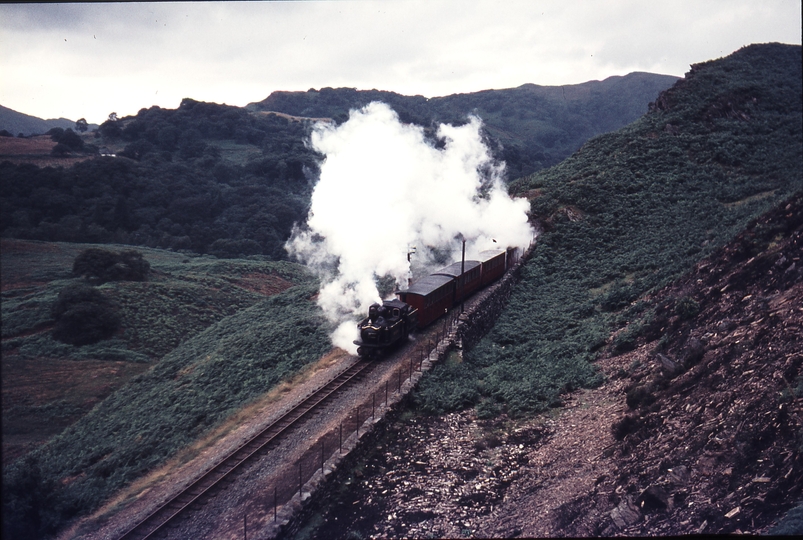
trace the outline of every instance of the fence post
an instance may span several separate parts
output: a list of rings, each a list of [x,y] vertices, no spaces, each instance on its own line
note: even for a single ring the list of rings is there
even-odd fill
[[[299,463],[299,497],[301,501],[302,495],[302,464],[300,460]]]
[[[277,487],[274,487],[274,522],[278,521],[277,520],[277,510],[278,496],[278,492]]]
[[[340,440],[339,447],[339,453],[342,454],[343,431],[343,425],[341,420],[340,424],[340,428],[339,430],[340,434],[339,439]]]
[[[357,437],[359,437],[360,423],[360,407],[358,404],[356,412],[357,422],[357,430],[356,428]]]
[[[375,392],[373,392],[372,395],[372,421],[375,420]]]
[[[322,438],[321,443],[321,468],[322,476],[324,473],[324,465],[325,459],[324,452],[325,454],[324,446],[324,442]]]
[[[244,540],[247,540],[247,514],[244,514],[243,518],[244,520],[244,528],[243,532],[244,534]]]

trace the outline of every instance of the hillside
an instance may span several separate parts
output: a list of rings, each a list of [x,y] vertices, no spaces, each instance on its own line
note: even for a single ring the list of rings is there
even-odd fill
[[[627,124],[645,112],[649,103],[676,79],[660,75],[633,74],[569,87],[540,87],[529,85],[516,89],[481,92],[428,100],[379,91],[360,92],[344,89],[305,93],[275,93],[262,103],[242,108],[184,99],[176,110],[154,107],[140,110],[137,115],[104,122],[95,133],[83,135],[86,150],[54,156],[55,148],[42,137],[40,154],[33,156],[32,139],[22,148],[10,148],[11,141],[0,140],[0,233],[3,237],[47,241],[117,243],[193,252],[231,258],[263,255],[277,261],[287,257],[283,246],[294,224],[305,219],[321,157],[305,146],[314,119],[346,119],[349,110],[373,99],[387,99],[405,121],[414,121],[430,129],[434,122],[464,123],[470,113],[479,114],[486,123],[486,133],[497,158],[506,160],[509,179],[554,163],[576,150],[589,137]]]
[[[464,124],[469,113],[481,117],[497,158],[505,161],[509,178],[514,179],[555,164],[574,152],[589,138],[623,127],[646,112],[647,106],[658,94],[676,81],[677,77],[637,72],[622,76],[610,77],[602,81],[591,81],[577,85],[547,86],[528,84],[515,88],[427,98],[420,96],[406,96],[387,91],[325,88],[303,92],[275,92],[263,101],[247,105],[250,110],[280,112],[303,117],[329,117],[340,123],[347,119],[349,110],[362,107],[373,101],[382,101],[391,105],[403,121],[433,128],[441,123]]]
[[[253,260],[219,260],[147,249],[141,251],[150,268],[147,281],[112,281],[91,287],[109,301],[121,324],[110,338],[77,347],[54,339],[54,306],[65,290],[88,282],[72,272],[75,257],[92,245],[2,240],[2,285],[3,515],[4,537],[36,537],[55,531],[66,519],[94,508],[114,491],[161,463],[224,421],[231,414],[300,371],[328,349],[327,328],[312,298],[318,283],[303,267],[290,263]],[[105,245],[104,250],[121,251],[131,246]]]
[[[671,281],[738,234],[753,218],[803,188],[803,88],[800,47],[774,44],[748,46],[725,58],[695,65],[683,80],[661,94],[653,111],[619,131],[592,139],[580,151],[557,166],[512,183],[511,190],[531,199],[531,207],[544,231],[507,308],[489,335],[458,365],[446,365],[421,385],[421,407],[434,413],[476,404],[487,413],[500,410],[516,415],[542,411],[560,402],[560,392],[601,382],[592,363],[610,332],[645,314],[649,307],[642,299],[644,294]],[[616,340],[622,352],[630,346],[627,333]]]
[[[313,537],[323,530],[335,537],[383,536],[440,537],[529,537],[763,532],[800,501],[803,476],[803,359],[801,351],[801,197],[803,193],[803,78],[800,46],[770,44],[748,46],[727,57],[695,65],[682,81],[660,95],[650,113],[626,128],[591,140],[562,164],[513,183],[512,189],[529,198],[543,231],[502,316],[478,346],[436,368],[422,381],[414,399],[419,416],[402,415],[341,483],[327,507],[317,509],[301,527],[298,538]],[[799,507],[786,525],[772,531],[801,533]]]
[[[87,237],[218,253],[222,256],[251,255],[238,261],[142,250],[155,271],[148,282],[114,282],[95,287],[121,306],[123,335],[85,347],[64,347],[49,336],[50,308],[66,285],[82,280],[69,274],[72,258],[28,260],[26,252],[72,249],[73,244],[47,244],[4,240],[3,255],[16,252],[18,285],[3,291],[3,360],[17,358],[22,386],[32,377],[22,366],[44,366],[53,359],[158,363],[143,373],[105,373],[108,397],[50,441],[3,471],[4,532],[19,536],[49,533],[94,508],[114,492],[217,427],[234,412],[317,359],[327,346],[326,329],[312,300],[317,284],[296,266],[268,260],[256,246],[281,246],[279,231],[290,221],[273,214],[287,208],[303,216],[309,191],[307,176],[318,159],[298,143],[306,123],[292,118],[185,100],[179,110],[143,109],[137,116],[103,124],[98,139],[123,157],[88,160],[64,170],[1,164],[4,236],[71,234],[71,242]],[[696,65],[684,79],[658,97],[647,115],[617,132],[596,137],[559,165],[513,182],[510,188],[531,200],[532,214],[544,232],[496,326],[476,348],[441,365],[423,380],[413,400],[424,417],[398,427],[405,444],[421,438],[423,448],[448,450],[440,470],[503,494],[524,471],[524,461],[549,432],[535,423],[523,432],[513,429],[540,413],[570,402],[578,387],[589,393],[608,388],[610,359],[652,350],[677,363],[689,337],[708,330],[684,325],[696,317],[717,320],[716,308],[701,291],[659,292],[732,241],[751,221],[803,190],[803,82],[800,47],[773,44],[747,47],[728,57]],[[621,471],[598,482],[613,490],[607,501],[617,505],[651,486],[663,486],[668,467],[647,454],[627,465],[644,440],[667,453],[657,411],[635,402],[619,452]],[[630,364],[617,377],[621,408],[626,386],[642,380],[640,393],[682,418],[657,371]],[[793,230],[772,229],[740,256],[765,254],[757,268],[786,256],[784,275],[794,259]],[[756,430],[742,455],[751,459],[766,451],[785,466],[801,452],[788,444],[799,425],[785,418],[792,435],[766,447],[766,431]],[[426,491],[405,493],[402,477],[356,506],[370,519],[380,514],[376,501],[393,500],[392,512]],[[755,367],[751,385],[758,393],[772,392],[773,373],[782,373],[794,394],[801,367],[793,362],[789,371]],[[255,273],[292,282],[294,286],[265,298],[233,278]],[[43,401],[21,402],[17,413],[54,419],[52,404],[68,398],[47,394]],[[757,321],[765,302],[755,298],[727,316],[738,320],[733,332]],[[473,451],[481,464],[499,458],[499,469],[478,472],[453,466]],[[732,374],[716,361],[705,374],[718,392]],[[768,302],[795,301],[797,281],[785,282]],[[566,506],[561,531],[580,518],[583,503]],[[463,503],[498,509],[498,498],[472,495]],[[490,429],[477,439],[458,431],[475,420]],[[607,415],[590,432],[610,434],[614,417]],[[741,482],[759,469],[747,465],[730,471]],[[380,487],[391,464],[385,467],[364,481]],[[722,342],[701,340],[703,358]],[[795,501],[771,502],[775,514]],[[603,532],[609,524],[597,521],[588,530]],[[422,523],[432,516],[421,512],[409,518]],[[641,477],[636,469],[643,461],[652,467]],[[688,414],[705,413],[690,401]],[[579,446],[586,446],[582,433],[573,432]],[[84,401],[75,411],[81,414],[92,405]],[[750,497],[769,497],[768,492],[751,491]],[[413,452],[405,464],[419,467]],[[599,501],[600,516],[610,515]],[[259,242],[248,236],[260,230]]]
[[[778,520],[800,499],[803,482],[803,286],[803,195],[795,196],[749,224],[746,230],[673,283],[644,299],[657,309],[646,332],[642,320],[630,323],[641,328],[630,352],[618,353],[613,335],[595,363],[607,380],[598,388],[565,393],[563,406],[552,414],[517,420],[502,416],[482,420],[472,409],[437,417],[398,418],[341,482],[351,488],[333,490],[333,497],[304,524],[296,538],[316,537],[323,529],[330,538],[368,536],[457,538],[656,536],[699,534],[801,534],[800,507],[778,525]]]
[[[4,130],[16,137],[19,134],[26,136],[46,134],[51,128],[57,127],[64,129],[71,128],[75,128],[76,122],[65,118],[53,119],[49,119],[45,120],[37,117],[21,113],[0,105],[0,130]],[[96,124],[88,124],[88,129],[94,129],[98,127]]]
[[[192,252],[232,258],[263,254],[277,261],[286,257],[283,245],[294,223],[305,216],[311,191],[310,181],[317,167],[316,157],[302,143],[308,128],[303,124],[274,116],[256,117],[239,108],[184,100],[178,110],[143,109],[137,116],[104,123],[92,137],[95,147],[110,153],[73,164],[75,157],[64,156],[65,168],[41,168],[28,164],[0,163],[1,226],[2,236],[33,240],[104,243],[119,243]]]

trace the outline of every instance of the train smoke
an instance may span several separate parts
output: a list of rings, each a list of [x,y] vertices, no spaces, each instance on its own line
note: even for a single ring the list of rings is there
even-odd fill
[[[527,220],[528,201],[509,197],[501,181],[502,167],[495,164],[480,134],[481,120],[473,118],[463,126],[441,125],[437,132],[438,145],[426,138],[423,128],[401,123],[396,113],[384,103],[374,102],[359,110],[351,111],[349,119],[339,126],[319,124],[313,129],[310,142],[315,150],[325,155],[306,224],[296,228],[286,246],[289,253],[318,273],[322,280],[318,302],[328,319],[338,326],[332,336],[333,344],[354,354],[357,348],[351,342],[358,337],[355,321],[365,315],[371,303],[381,301],[377,285],[377,278],[391,276],[399,286],[406,285],[409,273],[408,252],[414,245],[413,265],[424,268],[460,260],[461,236],[466,239],[467,258],[484,249],[527,246],[534,234]]]

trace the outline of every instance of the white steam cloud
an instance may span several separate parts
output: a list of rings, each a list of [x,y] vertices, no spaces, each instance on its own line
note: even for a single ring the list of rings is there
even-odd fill
[[[296,228],[286,246],[289,253],[318,272],[322,279],[318,302],[328,319],[339,326],[332,336],[333,344],[354,354],[357,347],[351,342],[358,337],[355,320],[366,315],[370,304],[381,301],[377,286],[377,278],[391,275],[399,286],[406,285],[410,267],[407,255],[411,246],[415,246],[414,264],[424,267],[436,265],[435,257],[451,254],[451,261],[460,260],[461,236],[466,239],[467,257],[486,249],[528,246],[534,233],[527,219],[528,202],[523,199],[510,199],[501,180],[502,167],[495,165],[480,135],[481,121],[475,117],[463,126],[440,125],[436,137],[446,143],[440,149],[426,138],[423,128],[401,123],[396,113],[384,103],[374,102],[357,111],[351,111],[349,120],[339,126],[318,123],[311,136],[311,146],[326,156],[312,196],[310,212],[305,226]]]

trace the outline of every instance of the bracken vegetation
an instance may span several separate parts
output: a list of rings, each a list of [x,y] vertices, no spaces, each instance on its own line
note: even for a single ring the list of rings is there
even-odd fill
[[[648,304],[640,300],[644,294],[668,283],[738,233],[749,220],[803,188],[803,161],[801,47],[772,44],[746,47],[728,57],[694,66],[685,79],[661,94],[649,114],[624,129],[590,140],[579,152],[557,166],[514,182],[512,190],[531,199],[533,213],[545,228],[503,315],[488,336],[459,363],[446,363],[424,381],[417,399],[423,411],[436,412],[477,405],[479,411],[506,409],[512,416],[534,412],[559,403],[561,392],[600,382],[591,362],[611,332],[636,319],[649,320]],[[693,301],[680,301],[676,308],[681,316],[691,316],[695,308]],[[622,351],[632,346],[634,328],[614,345]]]
[[[283,244],[294,222],[305,216],[319,157],[302,145],[310,125],[286,115],[325,116],[341,122],[350,107],[374,95],[343,89],[277,94],[248,110],[184,100],[178,110],[143,109],[137,116],[103,123],[96,142],[119,155],[88,160],[65,170],[1,163],[0,222],[4,236],[2,318],[5,416],[23,411],[52,419],[60,406],[78,421],[3,470],[4,536],[35,537],[52,534],[72,518],[95,509],[114,492],[164,462],[244,406],[314,361],[328,348],[327,327],[313,299],[318,283],[300,267],[284,261]],[[433,413],[474,406],[481,417],[527,415],[561,403],[561,393],[602,381],[592,362],[612,332],[636,320],[611,343],[618,352],[630,349],[644,332],[655,332],[650,319],[658,311],[643,295],[671,281],[735,235],[750,219],[803,187],[803,118],[800,47],[777,45],[750,46],[727,58],[696,65],[684,80],[660,95],[646,116],[617,132],[592,139],[562,164],[512,182],[512,191],[531,200],[532,214],[544,231],[496,327],[460,361],[453,357],[423,380],[415,398],[420,410]],[[556,163],[608,120],[568,129],[591,113],[588,104],[569,110],[567,124],[544,130],[539,123],[568,111],[529,87],[445,98],[429,111],[420,96],[394,102],[403,120],[424,123],[465,121],[467,103],[484,115],[488,137],[516,175]],[[56,359],[71,362],[108,362],[153,367],[108,390],[87,413],[85,403],[31,401],[5,410],[6,366],[24,367]],[[68,312],[70,295],[118,314],[119,326],[94,344],[58,342],[57,318]],[[7,238],[127,244],[109,247],[121,258],[130,245],[168,248],[182,253],[141,248],[142,257],[131,259],[147,280],[125,281],[101,263],[110,257],[93,252],[78,264],[84,245],[12,241]],[[680,298],[667,308],[683,319],[695,316],[695,300]],[[628,396],[635,405],[651,400],[649,391]],[[40,264],[26,266],[35,250]],[[13,287],[5,288],[10,273],[17,277]],[[85,275],[99,286],[87,288]]]
[[[116,259],[120,246],[102,250],[78,244],[56,244],[3,240],[3,422],[5,459],[6,437],[22,430],[21,419],[27,419],[26,439],[51,435],[55,425],[64,430],[14,463],[4,463],[3,499],[4,533],[11,538],[40,537],[54,532],[70,517],[88,512],[119,488],[163,462],[243,406],[320,357],[329,348],[328,328],[312,298],[317,291],[317,281],[299,264],[258,260],[218,260],[207,257],[195,257],[144,248],[135,259],[149,266],[149,281],[112,281],[93,288],[70,271],[76,261]],[[84,385],[65,386],[66,393],[30,385],[31,366],[49,366],[59,360],[59,371],[73,377],[65,365],[92,366],[92,375]],[[108,363],[113,376],[103,376],[100,363]],[[144,365],[159,362],[143,374]],[[60,324],[71,324],[63,333]],[[112,321],[120,328],[108,328]]]
[[[3,488],[5,533],[20,538],[35,530],[35,536],[54,532],[65,520],[93,509],[115,491],[160,464],[243,406],[321,356],[329,346],[325,321],[310,298],[317,292],[317,283],[294,287],[237,312],[178,346],[149,371],[133,379],[48,443],[5,470]]]

